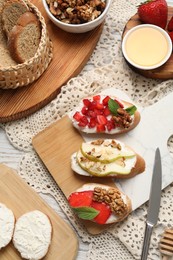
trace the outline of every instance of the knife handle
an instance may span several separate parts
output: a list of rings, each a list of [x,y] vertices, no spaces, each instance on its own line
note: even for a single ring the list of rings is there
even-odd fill
[[[146,260],[148,255],[148,253],[150,242],[152,232],[153,228],[153,224],[147,223],[146,224],[144,238],[143,246],[142,251],[141,260]]]

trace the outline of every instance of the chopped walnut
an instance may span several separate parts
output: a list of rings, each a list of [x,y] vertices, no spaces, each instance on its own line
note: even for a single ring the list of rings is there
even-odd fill
[[[100,202],[103,202],[109,205],[111,209],[112,212],[116,214],[114,215],[121,216],[125,214],[126,214],[127,210],[127,206],[124,202],[121,196],[121,195],[120,191],[114,188],[111,188],[107,190],[100,187],[95,187],[94,190],[93,196],[93,200]]]
[[[100,145],[104,143],[104,139],[97,139],[99,140],[92,141],[91,144],[96,145]]]
[[[51,13],[59,20],[66,23],[75,24],[80,24],[88,22],[93,20],[97,18],[104,10],[106,5],[105,1],[99,0],[46,0],[49,7]]]
[[[115,116],[113,116],[113,118],[115,122],[117,125],[117,126],[125,128],[129,128],[132,122],[132,118],[126,110],[122,108],[118,108],[117,111],[118,114]]]

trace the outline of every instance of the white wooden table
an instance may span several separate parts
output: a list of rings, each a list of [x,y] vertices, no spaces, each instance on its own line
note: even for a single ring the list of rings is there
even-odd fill
[[[22,152],[16,149],[12,146],[7,138],[3,129],[1,127],[0,130],[0,163],[3,163],[8,166],[14,169],[16,169],[22,155]],[[41,196],[64,220],[68,222],[65,215],[63,213],[56,202],[53,198],[48,196],[49,195],[40,194]],[[79,249],[78,254],[76,259],[79,260],[86,260],[87,257],[88,245],[83,243],[80,240],[79,242]],[[169,0],[167,1],[169,6],[173,6],[173,0]]]

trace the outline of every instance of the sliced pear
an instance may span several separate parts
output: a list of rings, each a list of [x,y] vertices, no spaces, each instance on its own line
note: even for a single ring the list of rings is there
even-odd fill
[[[91,175],[99,177],[104,177],[110,175],[126,175],[130,173],[131,172],[131,168],[134,166],[135,162],[135,157],[134,157],[127,160],[131,160],[131,163],[127,163],[127,167],[125,162],[121,164],[119,160],[108,163],[96,162],[90,160],[81,153],[81,151],[78,151],[76,155],[76,160],[80,167]]]
[[[90,160],[97,162],[108,163],[112,162],[118,159],[123,157],[127,158],[135,156],[135,154],[131,149],[127,147],[122,144],[118,143],[120,148],[122,149],[120,149],[115,146],[111,146],[111,141],[113,140],[105,140],[102,144],[98,145],[93,144],[90,142],[86,143],[82,143],[81,150],[82,154],[87,158]]]

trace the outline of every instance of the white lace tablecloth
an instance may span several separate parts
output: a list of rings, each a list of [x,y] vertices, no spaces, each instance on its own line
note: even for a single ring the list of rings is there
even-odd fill
[[[81,98],[98,92],[104,89],[113,87],[123,91],[138,105],[143,106],[147,106],[156,102],[173,91],[173,80],[162,81],[145,78],[133,72],[127,65],[122,56],[121,49],[121,37],[124,26],[130,17],[136,13],[137,7],[141,1],[137,0],[130,1],[124,0],[113,0],[110,11],[106,19],[105,25],[99,42],[86,66],[79,76],[71,79],[66,85],[62,87],[60,94],[50,103],[45,107],[32,115],[17,121],[3,124],[0,125],[6,132],[7,137],[14,147],[25,153],[18,166],[18,172],[20,176],[38,192],[52,195],[56,200],[66,215],[70,223],[76,231],[82,241],[89,244],[88,260],[119,259],[140,259],[143,236],[147,210],[147,203],[131,214],[124,222],[112,227],[102,234],[95,236],[89,235],[72,212],[63,195],[32,147],[32,138],[39,132],[61,117],[72,109],[77,105]],[[158,223],[153,232],[148,259],[159,259],[160,257],[158,246],[161,234],[165,228],[173,226],[173,199],[173,185],[169,185],[162,193],[161,205]],[[173,150],[172,146],[173,142],[170,138],[168,145],[170,152]]]

